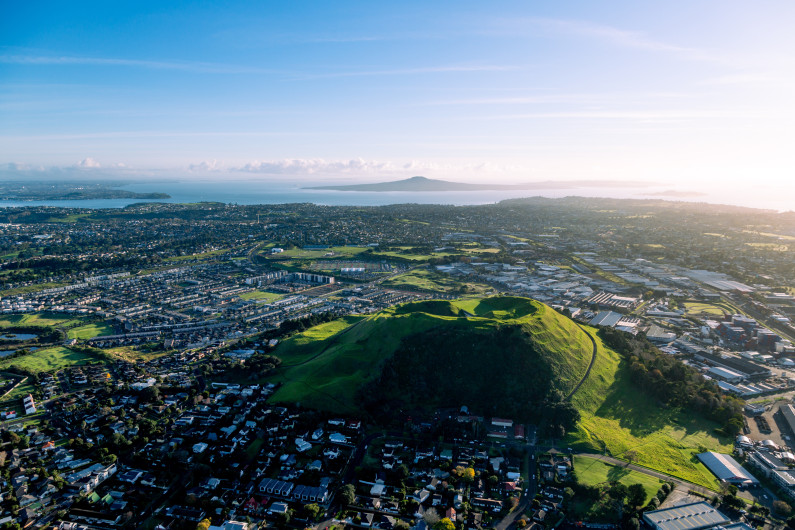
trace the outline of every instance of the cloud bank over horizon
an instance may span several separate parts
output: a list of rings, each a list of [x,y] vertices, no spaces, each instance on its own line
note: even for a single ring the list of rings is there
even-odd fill
[[[664,181],[730,187],[740,195],[749,181],[795,199],[790,170],[795,166],[792,91],[795,86],[795,34],[791,30],[795,4],[778,2],[753,7],[739,0],[652,4],[618,0],[609,10],[592,3],[498,1],[487,5],[474,1],[330,4],[318,3],[280,8],[231,0],[169,10],[157,3],[52,6],[46,11],[24,3],[9,4],[0,23],[0,160],[20,164],[0,170],[0,176],[118,178],[382,180],[420,175],[465,181],[485,179],[507,183],[552,180]]]
[[[367,160],[360,158],[345,160],[303,159],[259,160],[241,164],[226,164],[213,159],[190,164],[184,167],[136,168],[120,164],[104,165],[93,158],[87,157],[77,162],[64,166],[35,166],[18,163],[0,164],[0,179],[11,180],[16,178],[67,179],[157,179],[180,177],[195,177],[204,180],[254,180],[271,177],[312,181],[323,180],[356,180],[361,178],[387,180],[421,175],[430,178],[454,178],[464,181],[498,175],[503,176],[524,172],[522,168],[483,163],[477,164],[459,164],[418,161],[400,162]]]

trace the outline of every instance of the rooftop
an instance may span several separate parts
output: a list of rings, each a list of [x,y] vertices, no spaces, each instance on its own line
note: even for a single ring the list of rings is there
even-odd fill
[[[656,530],[696,530],[709,528],[730,523],[729,519],[707,502],[699,502],[680,506],[648,512],[644,513],[644,520]]]

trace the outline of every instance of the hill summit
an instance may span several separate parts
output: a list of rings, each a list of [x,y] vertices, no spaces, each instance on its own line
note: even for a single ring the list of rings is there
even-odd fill
[[[572,321],[540,302],[520,297],[494,297],[473,300],[415,302],[388,309],[367,317],[329,323],[287,340],[274,352],[284,361],[277,379],[283,384],[273,397],[273,401],[293,401],[312,407],[342,412],[369,412],[372,417],[392,417],[444,407],[467,406],[475,414],[510,416],[518,421],[540,421],[571,429],[579,415],[566,399],[585,376],[592,358],[593,345],[588,334]]]

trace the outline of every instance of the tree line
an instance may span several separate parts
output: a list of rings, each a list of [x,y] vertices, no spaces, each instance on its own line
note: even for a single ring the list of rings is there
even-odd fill
[[[642,335],[636,336],[611,328],[603,327],[598,332],[604,343],[620,354],[627,363],[632,381],[637,387],[668,406],[694,410],[703,416],[720,424],[724,435],[736,435],[743,428],[742,409],[742,402],[735,397],[723,394],[715,383],[707,380],[695,369],[684,364],[676,358],[664,355]]]

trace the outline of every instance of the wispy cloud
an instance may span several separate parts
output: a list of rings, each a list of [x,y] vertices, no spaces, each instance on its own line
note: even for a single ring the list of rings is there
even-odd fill
[[[371,76],[389,76],[412,75],[447,73],[493,72],[504,71],[512,71],[522,69],[518,66],[508,65],[444,65],[442,66],[420,67],[414,68],[379,70],[365,70],[338,72],[318,73],[303,74],[298,77],[301,79],[312,79]]]
[[[392,171],[399,167],[390,162],[367,161],[361,158],[344,161],[330,161],[322,159],[289,159],[262,161],[254,161],[239,167],[230,168],[234,171],[281,175],[311,175],[321,173],[367,173],[375,171]]]
[[[214,159],[209,161],[203,161],[199,163],[191,164],[188,167],[189,171],[194,172],[218,172],[222,170],[221,166],[217,160]]]
[[[613,104],[617,102],[624,104],[630,101],[638,101],[647,102],[651,100],[659,100],[666,101],[693,98],[692,94],[676,92],[641,92],[639,93],[586,93],[564,94],[541,94],[522,96],[506,96],[437,100],[420,103],[416,106],[451,106],[524,105],[569,104],[598,105]]]
[[[401,162],[393,161],[366,160],[361,157],[348,160],[301,159],[287,159],[250,162],[242,166],[230,167],[229,171],[268,175],[303,177],[333,177],[390,176],[399,177],[412,176],[420,174],[435,175],[465,174],[469,175],[501,173],[517,170],[515,166],[502,165],[487,162],[465,163],[447,163],[422,160],[414,160]]]
[[[170,178],[189,175],[193,179],[223,179],[253,180],[269,178],[308,179],[322,180],[327,179],[354,180],[362,178],[403,178],[419,175],[438,177],[472,177],[512,174],[523,169],[518,166],[484,161],[472,162],[448,162],[421,160],[398,161],[394,160],[369,160],[362,158],[354,158],[346,160],[332,160],[317,158],[272,159],[242,163],[224,163],[214,159],[202,161],[178,168],[150,167],[128,167],[120,163],[102,165],[88,156],[76,164],[51,166],[35,166],[19,163],[0,164],[0,178],[20,180],[34,179],[43,180],[78,179]]]
[[[82,65],[141,68],[211,74],[258,74],[274,75],[293,80],[311,80],[315,79],[376,76],[392,76],[449,73],[490,72],[516,70],[520,67],[507,65],[446,65],[396,69],[352,70],[348,71],[312,72],[291,71],[230,64],[198,62],[168,61],[120,58],[87,57],[83,56],[0,54],[0,64],[36,65],[49,66],[77,66]]]
[[[538,25],[563,33],[591,37],[607,41],[620,46],[643,49],[654,51],[684,53],[694,53],[698,50],[656,40],[647,36],[642,32],[622,29],[606,25],[599,24],[587,21],[538,17],[531,17],[526,20],[533,24]]]
[[[591,120],[625,120],[648,121],[723,119],[756,118],[760,116],[756,113],[741,111],[708,111],[686,110],[662,110],[640,111],[616,111],[609,110],[605,111],[542,112],[506,114],[495,116],[490,116],[474,119],[500,120],[521,119],[568,119]]]
[[[702,85],[715,85],[719,86],[740,85],[771,87],[777,87],[793,86],[795,83],[795,79],[790,75],[779,72],[747,72],[747,71],[710,78],[705,80],[700,83]]]
[[[113,131],[103,132],[97,132],[66,134],[20,135],[0,135],[0,140],[14,141],[47,140],[72,140],[118,138],[158,138],[223,137],[281,137],[295,135],[297,133],[285,132],[270,132],[266,131],[254,132],[222,131]]]
[[[135,170],[120,163],[116,163],[104,166],[89,156],[71,165],[50,166],[34,165],[20,163],[10,163],[0,164],[0,179],[11,180],[84,180],[107,179],[117,179],[135,176],[144,176],[149,173],[144,170]]]
[[[584,94],[552,94],[548,95],[521,96],[513,97],[502,97],[480,98],[437,100],[419,104],[422,105],[441,106],[474,105],[505,105],[528,104],[566,103],[577,102],[592,102],[600,98],[600,95]]]
[[[376,42],[386,40],[391,40],[387,37],[381,36],[368,36],[364,35],[360,36],[352,36],[320,36],[308,38],[305,37],[301,38],[296,37],[292,41],[299,43],[316,44],[339,43],[349,43],[372,42]]]
[[[131,67],[161,70],[173,70],[199,73],[220,74],[288,74],[284,71],[241,65],[199,62],[164,61],[121,58],[111,58],[59,55],[34,55],[0,54],[0,63],[7,64],[32,65],[86,65]]]
[[[534,26],[548,30],[554,33],[575,36],[590,38],[621,47],[655,52],[675,54],[685,59],[720,63],[728,65],[730,61],[726,58],[712,53],[708,51],[663,41],[654,38],[641,31],[630,30],[583,20],[540,17],[523,17],[515,19],[501,19],[497,22],[498,26],[519,31],[525,32],[528,26]]]

